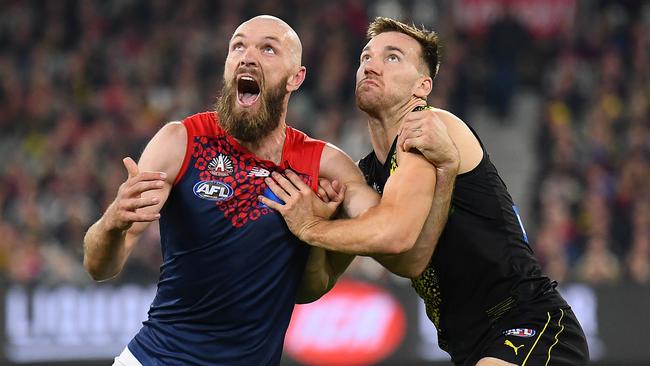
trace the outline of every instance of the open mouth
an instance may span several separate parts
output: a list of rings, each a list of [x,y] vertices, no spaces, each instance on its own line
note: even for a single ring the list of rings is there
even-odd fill
[[[240,104],[246,107],[252,106],[259,98],[260,94],[260,88],[258,82],[252,77],[248,75],[243,75],[237,79],[237,99]]]

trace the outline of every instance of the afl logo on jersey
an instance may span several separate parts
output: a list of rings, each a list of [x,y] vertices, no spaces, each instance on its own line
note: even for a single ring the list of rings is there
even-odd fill
[[[197,197],[208,200],[217,201],[224,201],[230,199],[233,195],[233,189],[227,184],[220,181],[200,181],[195,184],[193,188],[194,193]]]

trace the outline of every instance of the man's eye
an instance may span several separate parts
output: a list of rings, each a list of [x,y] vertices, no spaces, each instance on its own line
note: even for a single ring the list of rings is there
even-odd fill
[[[370,61],[370,56],[368,55],[362,55],[360,59],[360,62],[363,63],[368,61],[369,59]]]
[[[232,50],[236,51],[240,51],[244,48],[242,44],[235,44],[234,46],[233,44]]]
[[[387,61],[392,62],[397,62],[399,61],[399,57],[398,56],[393,54],[394,55],[389,55],[386,59]]]
[[[267,46],[263,48],[263,52],[266,53],[271,54],[275,54],[275,50],[271,47],[269,46]]]

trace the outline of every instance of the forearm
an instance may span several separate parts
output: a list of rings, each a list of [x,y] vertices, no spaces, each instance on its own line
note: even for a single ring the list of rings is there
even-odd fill
[[[328,251],[321,248],[312,248],[307,263],[300,287],[299,288],[296,300],[297,303],[308,303],[317,300],[333,288],[340,275],[344,272],[354,258],[354,255],[340,253]]]
[[[103,217],[89,228],[84,238],[84,267],[94,280],[99,281],[111,278],[118,274],[121,270],[126,257],[126,246],[125,242],[126,234],[126,230],[112,229],[106,229]]]
[[[337,252],[360,255],[383,254],[398,254],[410,249],[414,243],[422,227],[423,221],[416,227],[418,222],[413,222],[409,219],[396,214],[396,209],[389,205],[381,205],[369,209],[365,214],[355,219],[345,219],[328,221],[324,220],[316,221],[300,235],[301,239],[313,246]]]

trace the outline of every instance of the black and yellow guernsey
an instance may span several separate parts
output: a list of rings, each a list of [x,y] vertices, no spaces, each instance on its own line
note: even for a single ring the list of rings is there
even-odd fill
[[[472,171],[457,175],[448,221],[439,239],[435,250],[427,267],[420,277],[412,280],[412,286],[425,303],[427,315],[437,328],[440,347],[449,353],[454,363],[461,364],[492,334],[491,329],[502,317],[530,311],[569,307],[555,289],[556,283],[543,275],[528,241],[515,205],[480,139],[484,157]],[[379,162],[374,151],[358,162],[368,184],[381,194],[387,180],[397,167],[396,136],[385,163]]]

